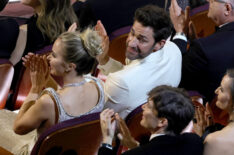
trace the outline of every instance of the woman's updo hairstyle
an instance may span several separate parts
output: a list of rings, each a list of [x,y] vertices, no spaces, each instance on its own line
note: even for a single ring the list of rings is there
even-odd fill
[[[76,67],[77,75],[81,75],[90,73],[94,68],[97,62],[96,58],[95,57],[103,52],[101,45],[102,43],[102,39],[98,34],[97,32],[90,28],[85,29],[82,33],[76,32],[66,32],[60,35],[59,38],[62,41],[64,50],[65,50],[64,55],[64,61],[76,64]]]

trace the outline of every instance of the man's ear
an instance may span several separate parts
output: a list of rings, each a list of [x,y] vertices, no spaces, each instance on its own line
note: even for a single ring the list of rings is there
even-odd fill
[[[231,14],[233,10],[232,5],[230,3],[226,3],[225,5],[226,9],[224,15],[227,16]]]
[[[154,52],[159,50],[164,47],[166,40],[164,40],[164,39],[156,43],[153,50]]]
[[[159,118],[158,127],[162,128],[165,127],[165,129],[168,125],[168,120],[165,118]]]

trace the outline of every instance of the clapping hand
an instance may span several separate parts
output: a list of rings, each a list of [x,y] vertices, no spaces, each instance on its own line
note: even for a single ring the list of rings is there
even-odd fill
[[[109,38],[105,29],[103,25],[100,20],[99,20],[96,25],[95,28],[95,29],[101,37],[102,39],[102,46],[103,52],[102,54],[97,56],[96,59],[98,60],[99,64],[103,65],[106,64],[109,59],[108,53],[109,49]]]
[[[114,119],[112,122],[112,116],[114,116],[114,111],[111,109],[105,109],[100,115],[100,122],[102,133],[103,139],[103,143],[106,143],[112,145],[112,141],[114,137],[116,126],[116,122]]]
[[[31,55],[30,57],[29,55],[28,61],[26,61],[25,65],[29,67],[30,71],[30,74],[32,85],[31,91],[35,93],[40,93],[41,91],[46,85],[48,81],[49,77],[49,68],[47,60],[46,55],[42,56],[35,55]]]
[[[130,132],[124,120],[117,114],[115,114],[115,117],[118,123],[119,127],[119,131],[118,135],[117,135],[120,140],[122,144],[123,145],[129,148],[130,149],[134,148],[138,146],[139,146],[139,142],[138,142],[132,137]]]
[[[77,24],[75,22],[69,27],[68,32],[75,32],[77,28]]]
[[[190,19],[190,7],[188,6],[186,7],[185,12],[180,8],[176,0],[172,0],[171,2],[170,11],[170,17],[176,31],[177,32],[184,32],[190,40],[191,39],[196,39],[197,37],[196,31],[195,27],[193,23]]]
[[[204,132],[207,127],[213,124],[213,114],[210,107],[208,103],[207,102],[205,108],[199,107],[201,106],[196,106],[195,112],[195,116],[196,122],[194,124],[194,129],[196,133],[200,136],[202,136]]]

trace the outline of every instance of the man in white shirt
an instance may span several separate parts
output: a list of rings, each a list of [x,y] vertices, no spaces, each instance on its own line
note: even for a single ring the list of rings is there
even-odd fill
[[[105,87],[106,103],[104,108],[111,108],[120,114],[120,116],[124,118],[134,109],[147,101],[147,93],[156,86],[163,85],[169,85],[177,87],[180,81],[181,75],[181,53],[178,47],[173,43],[167,40],[171,33],[172,25],[168,14],[162,9],[156,6],[148,5],[136,10],[134,19],[134,23],[132,27],[126,42],[127,46],[126,51],[126,66],[114,60],[108,56],[108,41],[105,30],[102,24],[99,21],[96,27],[99,30],[105,41],[104,48],[104,53],[98,57],[99,64],[99,68],[104,74],[108,75],[106,80]]]

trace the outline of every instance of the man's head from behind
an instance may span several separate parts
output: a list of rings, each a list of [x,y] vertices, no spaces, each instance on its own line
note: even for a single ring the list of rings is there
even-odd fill
[[[148,94],[149,98],[148,102],[144,105],[142,106],[143,112],[143,116],[141,121],[141,125],[148,129],[153,133],[163,133],[173,135],[177,135],[181,133],[181,132],[188,124],[192,119],[194,115],[194,108],[191,100],[187,94],[181,89],[163,85],[155,88],[151,90]]]
[[[212,19],[218,26],[226,23],[234,21],[234,0],[207,0],[209,3],[209,8],[208,17]]]
[[[161,8],[158,7],[153,5],[147,5],[143,7],[136,10],[134,18],[134,23],[127,39],[127,42],[126,57],[132,60],[144,58],[150,54],[151,53],[156,51],[160,49],[164,46],[165,40],[170,36],[172,28],[172,25],[168,13]]]

